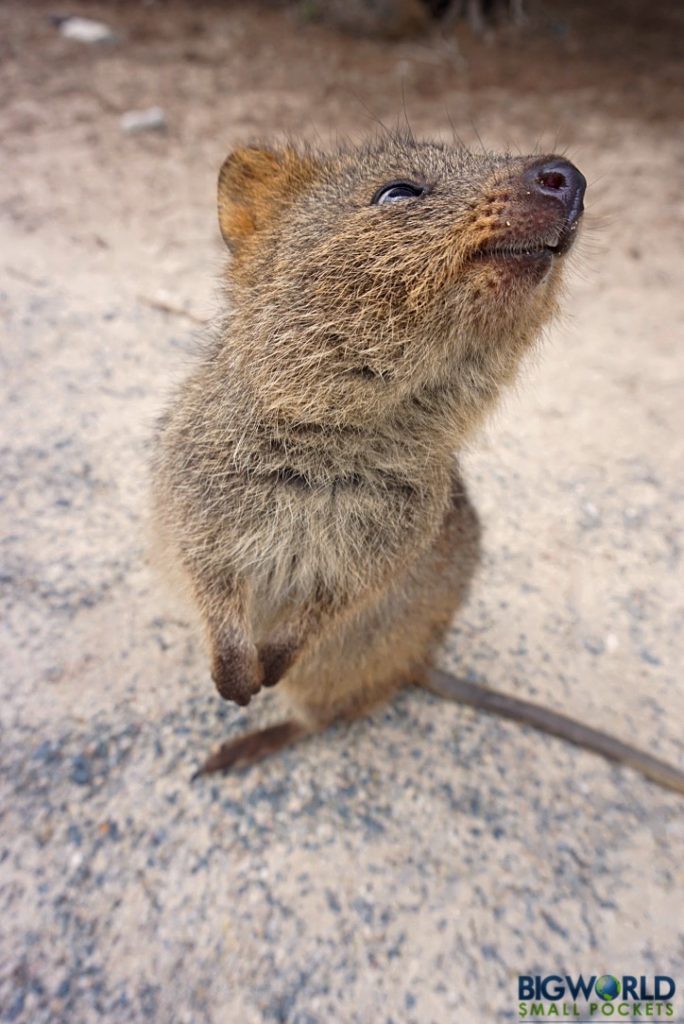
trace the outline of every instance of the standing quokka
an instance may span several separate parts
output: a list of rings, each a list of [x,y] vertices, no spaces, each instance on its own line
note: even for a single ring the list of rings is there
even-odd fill
[[[206,772],[262,756],[336,720],[361,715],[410,682],[427,682],[431,659],[466,594],[479,559],[479,521],[466,493],[455,454],[484,417],[555,310],[565,256],[573,243],[583,210],[585,178],[562,157],[479,155],[455,146],[395,136],[327,154],[304,148],[239,148],[228,157],[219,173],[219,227],[232,256],[226,271],[226,308],[196,369],[180,388],[158,428],[154,468],[155,514],[166,558],[183,569],[205,624],[214,682],[222,696],[244,706],[262,688],[279,684],[291,708],[287,721],[226,745],[203,766]]]

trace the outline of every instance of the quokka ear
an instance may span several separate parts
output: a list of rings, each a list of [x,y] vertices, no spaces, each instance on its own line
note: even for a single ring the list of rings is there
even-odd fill
[[[294,195],[305,181],[311,177],[311,162],[302,157],[291,149],[276,150],[254,147],[241,147],[232,152],[223,163],[218,178],[218,216],[221,233],[226,244],[233,253],[238,252],[242,245],[258,231],[272,222],[280,206]]]

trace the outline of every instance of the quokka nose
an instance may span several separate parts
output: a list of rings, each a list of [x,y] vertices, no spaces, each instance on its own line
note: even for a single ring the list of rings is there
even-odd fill
[[[526,170],[523,176],[526,186],[539,194],[558,200],[565,206],[569,219],[576,219],[583,211],[583,199],[586,187],[586,180],[579,170],[569,161],[559,158],[548,158],[534,164]]]

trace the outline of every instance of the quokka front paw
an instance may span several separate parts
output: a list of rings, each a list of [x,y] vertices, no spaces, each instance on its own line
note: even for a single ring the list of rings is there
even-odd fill
[[[266,687],[271,687],[277,684],[286,673],[295,659],[298,651],[297,645],[292,643],[271,643],[263,646],[260,650],[260,659],[263,672],[262,685]]]
[[[232,701],[242,706],[246,706],[261,687],[263,674],[256,647],[249,643],[223,643],[220,648],[215,650],[212,659],[211,674],[219,693],[224,699]]]

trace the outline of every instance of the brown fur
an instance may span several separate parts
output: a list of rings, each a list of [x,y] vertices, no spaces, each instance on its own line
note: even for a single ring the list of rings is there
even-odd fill
[[[180,389],[159,427],[154,470],[155,511],[168,559],[183,566],[207,629],[214,678],[221,695],[242,704],[280,678],[297,722],[312,730],[339,718],[360,715],[424,672],[468,589],[479,558],[479,528],[454,456],[486,414],[555,309],[561,261],[526,259],[520,250],[535,246],[558,230],[557,204],[544,202],[524,188],[521,174],[540,158],[475,155],[462,148],[394,137],[329,155],[297,148],[236,150],[223,165],[219,183],[219,225],[233,256],[226,272],[227,310],[195,371]],[[416,202],[370,205],[375,189],[397,178],[428,184],[429,193]]]

